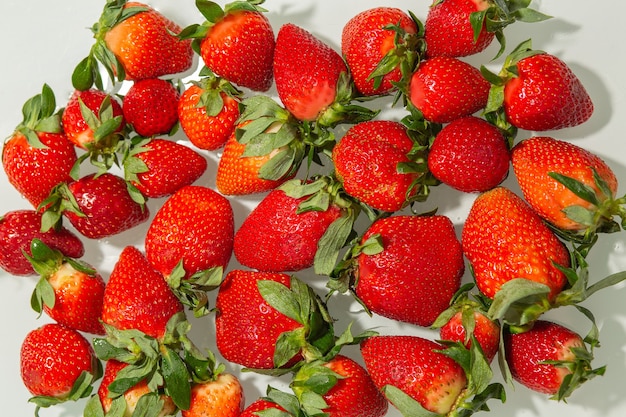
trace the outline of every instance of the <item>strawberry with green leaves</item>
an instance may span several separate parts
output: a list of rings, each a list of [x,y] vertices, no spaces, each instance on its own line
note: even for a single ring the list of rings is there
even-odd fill
[[[239,417],[257,417],[259,412],[274,412],[277,416],[282,417],[286,417],[293,416],[295,413],[290,413],[278,404],[272,400],[261,397],[251,403],[246,407],[242,411]]]
[[[41,93],[34,96],[26,101],[22,107],[23,119],[3,144],[2,155],[2,164],[9,183],[29,202],[36,208],[46,199],[54,187],[61,183],[72,180],[71,173],[77,162],[77,156],[76,149],[63,132],[61,125],[61,116],[56,110],[56,100],[53,91],[48,85],[44,85]]]
[[[239,417],[244,407],[245,400],[243,387],[239,379],[233,373],[221,372],[209,379],[210,380],[195,383],[192,387],[189,408],[181,411],[182,417]]]
[[[123,113],[125,120],[139,136],[150,137],[170,133],[178,121],[178,103],[180,94],[177,88],[169,81],[158,78],[136,80],[130,87],[124,96],[122,102]]]

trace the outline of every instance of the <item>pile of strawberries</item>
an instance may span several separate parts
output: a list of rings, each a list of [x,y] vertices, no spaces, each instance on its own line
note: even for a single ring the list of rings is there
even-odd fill
[[[518,130],[542,132],[577,126],[589,120],[595,108],[583,85],[564,61],[526,41],[507,51],[504,29],[515,21],[538,22],[549,18],[528,6],[531,1],[435,0],[423,22],[409,11],[379,6],[347,18],[338,52],[307,29],[288,22],[274,29],[260,0],[235,1],[223,7],[209,0],[195,0],[205,21],[183,28],[145,3],[107,0],[99,21],[92,26],[94,45],[70,76],[76,92],[61,105],[48,85],[23,105],[24,119],[4,144],[1,160],[8,180],[34,208],[6,213],[0,218],[0,267],[16,276],[40,276],[30,301],[34,310],[53,320],[28,334],[21,349],[21,377],[37,409],[85,398],[85,416],[300,416],[383,417],[392,406],[405,416],[466,416],[489,409],[488,400],[505,401],[505,385],[494,381],[494,357],[506,383],[518,383],[562,401],[584,382],[605,372],[591,365],[599,337],[593,313],[581,304],[596,292],[626,279],[624,271],[589,283],[587,257],[602,234],[619,231],[626,227],[626,197],[617,197],[618,181],[608,164],[585,149],[550,136],[518,137]],[[328,306],[336,296],[358,301],[366,317],[374,315],[433,331],[433,337],[334,328],[340,312]],[[84,239],[107,239],[133,230],[147,222],[143,247],[125,246],[107,278],[84,260]],[[440,187],[450,187],[475,198],[459,237],[449,217],[420,207]],[[262,398],[246,399],[236,368],[289,379],[288,391],[269,386]],[[590,321],[590,334],[582,335],[544,317],[544,312],[571,305]],[[478,68],[462,59],[479,53],[499,42],[500,71]],[[209,320],[205,330],[214,332],[215,350],[202,351],[188,333],[201,320]],[[237,197],[258,196],[259,202],[241,222],[236,219]],[[516,176],[522,196],[501,184],[508,175]],[[403,111],[399,120],[380,117],[386,106]],[[358,347],[360,359],[341,351],[347,346]],[[198,181],[213,168],[215,184]],[[297,276],[308,271],[316,283]],[[219,162],[211,167],[207,154]],[[172,139],[177,131],[185,140]]]

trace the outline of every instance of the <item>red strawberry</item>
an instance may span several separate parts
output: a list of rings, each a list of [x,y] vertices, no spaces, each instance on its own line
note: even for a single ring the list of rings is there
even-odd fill
[[[20,368],[22,380],[25,386],[34,397],[32,401],[39,406],[46,407],[55,403],[70,400],[75,400],[90,395],[91,383],[101,376],[101,368],[89,341],[77,331],[56,323],[49,323],[29,332],[23,341],[20,352]],[[82,389],[78,392],[70,393],[74,387]]]
[[[578,386],[594,376],[603,374],[605,368],[592,369],[590,363],[593,357],[586,347],[582,337],[567,327],[556,323],[543,320],[537,320],[530,330],[520,333],[506,333],[504,339],[507,364],[514,379],[521,384],[534,391],[552,395],[559,400],[567,398]]]
[[[156,78],[154,79],[148,79],[138,80],[134,82],[125,95],[122,102],[123,114],[126,121],[135,131],[138,134],[145,137],[150,137],[169,133],[178,121],[178,102],[180,94],[171,82],[163,79]]]
[[[335,168],[335,174],[348,194],[375,209],[391,212],[397,211],[406,206],[415,196],[417,189],[413,186],[421,175],[416,171],[405,172],[398,169],[401,164],[408,165],[411,161],[409,156],[414,144],[404,125],[398,122],[382,120],[373,120],[359,123],[351,127],[332,150],[332,158]]]
[[[499,350],[500,340],[500,327],[498,323],[490,319],[485,312],[480,311],[468,305],[466,306],[461,306],[459,311],[456,311],[439,330],[440,338],[445,341],[449,341],[458,342],[464,344],[466,348],[470,349],[472,345],[472,339],[469,337],[473,336],[481,348],[486,360],[491,362]]]
[[[411,104],[421,112],[426,120],[437,123],[446,123],[461,117],[470,115],[484,108],[487,104],[490,89],[490,85],[478,69],[467,63],[455,58],[442,56],[430,58],[422,61],[411,77],[408,88],[408,93]]]
[[[36,272],[24,254],[32,255],[30,246],[33,239],[39,239],[52,248],[60,251],[66,256],[73,258],[79,258],[83,256],[85,251],[82,241],[72,232],[64,227],[50,229],[46,232],[41,232],[42,220],[42,214],[34,210],[12,210],[0,217],[0,266],[6,271],[14,275],[32,275]]]
[[[273,29],[268,19],[264,14],[265,10],[258,6],[261,2],[234,1],[227,4],[224,8],[211,1],[205,1],[198,5],[200,11],[207,20],[201,25],[192,25],[184,30],[197,44],[203,63],[214,73],[238,86],[248,88],[254,91],[267,91],[271,86],[273,77],[272,69],[275,41]]]
[[[182,417],[239,417],[241,412],[243,411],[245,399],[242,385],[238,378],[232,374],[226,373],[220,373],[214,380],[198,383],[192,386],[191,397],[191,406],[187,409],[181,411]]]
[[[501,183],[506,177],[509,171],[510,151],[504,135],[498,128],[485,120],[474,116],[469,116],[451,121],[435,137],[428,154],[428,167],[433,176],[445,184],[464,192],[482,192],[493,188]]]
[[[457,398],[461,396],[467,385],[467,378],[462,367],[452,359],[440,352],[445,347],[430,340],[415,336],[372,336],[361,343],[361,352],[366,368],[377,387],[382,390],[390,385],[395,387],[411,397],[427,410],[438,414],[445,415],[455,407]],[[385,393],[389,397],[387,389]]]
[[[105,283],[101,275],[90,265],[65,256],[60,251],[50,248],[41,240],[33,239],[30,251],[33,254],[28,257],[34,268],[41,276],[31,298],[31,305],[39,314],[43,311],[55,321],[68,327],[79,331],[94,334],[105,334],[101,321]]]
[[[418,41],[418,28],[416,22],[406,13],[398,8],[388,7],[375,7],[359,13],[350,19],[342,30],[341,45],[341,51],[350,70],[356,88],[360,94],[366,96],[386,94],[390,92],[395,88],[392,82],[399,82],[402,78],[401,66],[406,60],[409,67],[413,65],[408,56]]]
[[[570,266],[569,253],[565,246],[555,235],[527,203],[507,188],[497,187],[478,196],[472,205],[462,231],[462,244],[464,253],[472,267],[478,289],[487,297],[493,298],[507,282],[518,278],[546,285],[549,290],[548,297],[552,301],[567,283],[566,275],[553,265]]]
[[[143,253],[133,246],[127,246],[121,252],[107,283],[104,295],[102,319],[104,323],[112,326],[120,330],[135,329],[155,338],[161,338],[165,333],[167,323],[173,315],[183,311],[183,307],[170,288],[162,275],[152,267],[145,257]]]
[[[48,228],[57,223],[61,214],[66,217],[79,233],[88,238],[95,239],[116,235],[133,228],[149,219],[149,209],[145,204],[141,204],[134,200],[128,189],[126,181],[117,175],[105,173],[101,175],[90,174],[76,181],[66,184],[62,184],[48,200],[52,205],[44,214],[49,219],[44,218],[44,227]]]
[[[60,124],[60,116],[54,113],[56,109],[56,103],[53,91],[45,84],[41,93],[28,100],[23,107],[24,120],[17,126],[13,134],[5,141],[2,151],[2,164],[10,184],[36,208],[46,199],[54,187],[63,182],[71,181],[71,171],[77,161],[76,149],[63,133]]]
[[[373,312],[389,318],[422,326],[430,326],[440,314],[448,307],[453,296],[459,288],[464,270],[464,265],[460,242],[456,236],[452,222],[445,216],[417,216],[399,215],[380,219],[374,222],[361,238],[361,245],[367,245],[370,239],[377,239],[381,247],[376,251],[364,251],[357,255],[354,266],[355,283],[354,288],[356,295],[366,307]]]
[[[274,402],[263,398],[259,398],[248,405],[242,412],[238,417],[257,417],[259,412],[276,409],[280,412],[287,412],[281,406]],[[281,416],[283,414],[278,414]],[[291,415],[290,413],[286,415]]]
[[[513,149],[512,158],[514,172],[525,199],[541,217],[560,229],[577,232],[601,230],[614,224],[612,217],[616,214],[624,216],[624,210],[614,197],[618,187],[618,181],[613,171],[600,157],[576,145],[549,137],[532,137],[518,143]],[[586,188],[585,194],[577,195],[578,188]],[[569,179],[577,183],[569,184],[559,181]],[[577,187],[570,190],[567,185]]]
[[[192,184],[204,174],[207,168],[207,161],[205,157],[191,148],[170,140],[155,138],[135,144],[124,161],[124,170],[126,179],[146,197],[151,198],[158,198],[171,195],[183,187]]]

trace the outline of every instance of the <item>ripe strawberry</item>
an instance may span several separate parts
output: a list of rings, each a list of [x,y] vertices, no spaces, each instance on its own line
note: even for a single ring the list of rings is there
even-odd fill
[[[35,397],[31,400],[39,406],[46,407],[55,403],[70,400],[75,400],[89,395],[91,390],[91,383],[101,376],[101,367],[89,341],[77,331],[57,323],[49,323],[29,332],[23,341],[20,352],[20,370],[23,383],[30,393]],[[80,388],[79,392],[72,393],[73,388]]]
[[[131,148],[123,163],[125,178],[147,198],[158,198],[171,195],[183,187],[192,184],[206,172],[207,166],[207,161],[205,157],[191,148],[167,139],[154,138],[137,143]]]
[[[409,154],[412,150],[414,143],[409,135],[405,126],[398,122],[383,120],[373,120],[356,124],[349,128],[345,134],[333,149],[332,158],[335,168],[335,174],[348,194],[375,209],[391,212],[397,211],[406,206],[416,194],[416,190],[414,186],[420,175],[417,171],[408,170],[408,172],[398,169],[401,164],[406,165],[412,163]]]
[[[169,133],[174,127],[178,121],[178,101],[180,96],[179,92],[171,82],[163,79],[155,78],[135,81],[124,96],[122,102],[123,115],[127,123],[134,129],[136,133],[144,137],[152,137],[158,135]]]
[[[408,97],[412,105],[420,111],[426,120],[437,123],[446,123],[461,117],[470,115],[484,108],[487,104],[490,89],[490,85],[478,69],[467,63],[456,58],[440,56],[427,59],[421,62],[409,81],[408,92]]]
[[[190,142],[198,148],[212,151],[222,148],[234,131],[237,120],[240,114],[239,101],[241,93],[225,80],[212,76],[205,76],[201,80],[191,83],[181,95],[178,105],[178,116],[180,125]]]
[[[96,41],[90,52],[89,56],[79,63],[74,72],[72,79],[75,89],[84,90],[95,84],[100,88],[103,84],[99,71],[98,64],[102,64],[113,82],[118,81],[148,79],[185,72],[193,65],[194,52],[191,47],[191,41],[182,39],[177,36],[181,31],[181,27],[158,11],[143,3],[123,0],[113,0],[106,3],[99,20],[91,27]]]
[[[355,277],[354,290],[356,295],[367,308],[373,312],[389,318],[422,326],[430,326],[440,314],[448,307],[453,296],[459,288],[464,269],[464,265],[460,242],[456,236],[452,222],[446,217],[438,215],[432,216],[420,216],[398,215],[377,220],[370,226],[361,238],[361,245],[366,245],[370,239],[377,239],[381,247],[375,252],[365,250],[356,256],[353,273]],[[423,297],[416,294],[429,295]]]
[[[395,88],[392,82],[399,82],[404,75],[401,70],[402,65],[413,66],[410,55],[418,41],[418,28],[416,22],[406,13],[398,8],[388,7],[375,7],[359,13],[350,19],[343,28],[341,40],[341,51],[350,70],[356,88],[361,95],[367,96],[387,94]]]
[[[418,402],[424,409],[438,414],[445,415],[453,409],[458,398],[463,392],[467,385],[467,378],[462,367],[452,359],[440,352],[445,347],[430,340],[415,336],[373,336],[361,342],[361,352],[366,368],[377,387],[382,390],[389,385],[398,388]],[[388,391],[384,390],[385,394],[389,397]]]
[[[79,258],[84,255],[85,249],[81,240],[71,231],[64,227],[50,229],[46,232],[41,232],[42,214],[34,210],[12,210],[0,217],[0,267],[13,275],[34,275],[35,271],[25,255],[32,255],[30,246],[33,239],[39,239],[51,248],[61,251],[66,257]]]
[[[185,29],[183,37],[193,38],[203,62],[214,73],[238,86],[261,92],[269,90],[272,84],[272,65],[275,43],[275,38],[272,26],[263,12],[267,11],[259,6],[263,1],[252,2],[242,1],[234,1],[227,4],[224,8],[211,1],[198,2],[199,10],[207,20],[201,25],[192,25]]]
[[[479,195],[474,202],[463,227],[462,236],[463,251],[472,268],[478,288],[486,297],[493,298],[507,282],[519,278],[546,285],[549,289],[548,299],[553,300],[568,282],[565,276],[554,264],[566,267],[570,265],[569,253],[564,245],[525,201],[508,189],[500,186]]]
[[[237,377],[232,374],[222,372],[213,380],[197,383],[193,385],[191,393],[191,406],[187,409],[181,412],[182,417],[239,417],[244,408],[245,399],[242,385]]]
[[[564,326],[556,323],[543,320],[537,320],[530,330],[520,333],[505,333],[504,341],[506,356],[506,362],[511,372],[512,377],[519,383],[532,390],[550,395],[559,400],[567,398],[576,388],[589,379],[604,372],[604,368],[592,369],[591,364],[593,356],[588,350],[581,336]]]
[[[94,334],[105,334],[101,321],[105,283],[101,275],[90,265],[65,256],[59,251],[49,247],[40,240],[34,239],[31,245],[29,260],[36,271],[41,275],[31,298],[31,305],[39,314],[43,311],[50,317],[58,323],[79,331]]]
[[[142,252],[132,246],[127,246],[122,250],[109,278],[104,294],[102,320],[106,324],[110,325],[120,330],[135,329],[155,338],[161,338],[165,333],[167,323],[174,314],[183,311],[183,307],[170,288],[162,275],[152,267]]]
[[[461,306],[459,311],[456,311],[439,330],[440,338],[445,341],[449,341],[458,342],[464,344],[466,348],[470,349],[472,342],[471,336],[473,336],[478,343],[487,361],[491,362],[499,350],[500,340],[500,327],[498,323],[492,320],[487,316],[486,312],[480,311],[468,305],[467,308]]]
[[[442,128],[435,138],[428,153],[428,167],[433,176],[443,183],[463,192],[482,192],[493,188],[501,183],[506,177],[509,171],[510,151],[504,135],[498,128],[485,120],[474,116],[467,116],[453,121]]]
[[[146,256],[151,265],[168,280],[178,264],[181,263],[187,279],[196,273],[215,268],[225,269],[231,259],[234,231],[234,215],[229,200],[211,189],[206,187],[190,185],[182,188],[169,197],[153,218],[146,235],[145,242]]]
[[[56,104],[54,93],[49,86],[44,85],[41,93],[30,98],[24,105],[22,109],[24,118],[9,138],[4,142],[2,152],[2,163],[9,182],[27,200],[36,208],[47,198],[53,188],[63,182],[71,181],[71,171],[77,162],[77,156],[75,148],[63,133],[60,123],[60,116],[55,114]]]
[[[613,224],[612,217],[616,214],[625,213],[618,202],[614,198],[618,185],[617,178],[609,166],[598,156],[576,145],[550,137],[532,137],[521,141],[513,148],[512,159],[514,172],[525,199],[541,217],[560,229],[576,232],[603,230]],[[584,194],[577,195],[578,188],[570,189],[567,184],[560,181],[561,175],[577,182],[570,186],[585,188]]]
[[[57,224],[61,215],[65,216],[81,235],[91,239],[96,239],[116,235],[133,228],[147,220],[150,214],[147,205],[136,202],[128,189],[125,179],[113,174],[105,173],[101,175],[90,174],[68,184],[61,184],[46,202],[52,205],[44,214],[44,226],[45,230]]]
[[[286,413],[285,409],[276,403],[272,401],[268,400],[264,398],[259,398],[251,403],[241,411],[243,412],[238,417],[258,417],[258,412],[262,412],[266,410],[272,410],[276,409],[279,412],[278,416],[282,416],[284,415],[279,413]],[[292,414],[285,414],[285,417],[290,415]]]

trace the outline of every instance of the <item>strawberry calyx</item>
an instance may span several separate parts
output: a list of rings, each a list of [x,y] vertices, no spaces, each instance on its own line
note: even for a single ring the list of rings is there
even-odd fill
[[[94,384],[103,376],[103,369],[100,361],[96,361],[97,365],[96,372],[92,374],[92,373],[85,371],[81,373],[72,386],[71,390],[65,397],[41,396],[32,396],[28,401],[36,405],[34,415],[38,417],[40,408],[46,408],[70,401],[78,401],[84,398],[88,398],[94,391]]]
[[[183,305],[187,306],[193,313],[195,317],[201,317],[209,314],[211,311],[209,304],[208,292],[212,291],[218,288],[222,281],[223,275],[223,267],[216,267],[194,273],[191,277],[187,278],[183,265],[182,259],[174,268],[171,273],[167,278],[167,282],[174,293]]]
[[[24,104],[22,108],[23,121],[14,129],[25,136],[29,144],[35,148],[42,149],[47,148],[40,140],[37,134],[38,132],[47,133],[62,133],[61,120],[60,112],[57,112],[55,94],[49,85],[44,84],[40,93],[28,99]]]
[[[243,96],[242,91],[229,81],[222,77],[217,76],[212,70],[205,66],[199,71],[199,80],[192,80],[190,83],[199,87],[203,91],[196,106],[205,109],[207,115],[213,117],[217,116],[222,110],[224,105],[222,93],[240,102]]]
[[[321,415],[328,406],[323,397],[327,393],[344,377],[326,366],[326,361],[318,360],[303,365],[297,372],[292,379],[290,386],[295,395],[302,410],[308,415]]]

